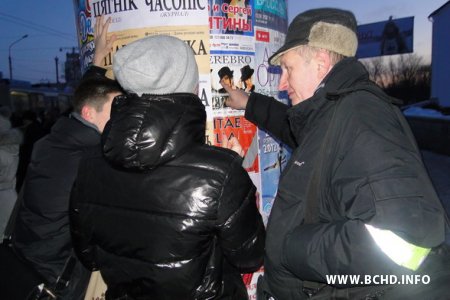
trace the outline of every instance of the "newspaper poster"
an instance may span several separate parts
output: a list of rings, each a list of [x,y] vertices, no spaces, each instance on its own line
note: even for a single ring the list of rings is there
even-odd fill
[[[175,36],[183,40],[190,45],[196,55],[200,74],[208,75],[209,71],[209,39],[208,4],[207,0],[165,1],[151,1],[123,0],[119,2],[98,0],[74,0],[81,62],[83,72],[92,61],[94,48],[94,29],[96,18],[101,15],[112,18],[109,30],[109,35],[115,34],[118,38],[113,47],[113,51],[110,56],[105,59],[104,67],[110,70],[114,53],[120,48],[133,41],[150,35],[163,34]]]
[[[84,72],[92,61],[94,50],[94,32],[96,17],[103,15],[112,19],[109,28],[109,35],[115,34],[117,38],[113,46],[113,50],[104,60],[103,67],[107,69],[107,76],[113,79],[112,66],[114,54],[121,48],[134,41],[148,36],[165,34],[179,38],[187,43],[193,49],[199,70],[199,96],[206,109],[208,115],[211,115],[211,103],[210,54],[208,7],[208,0],[196,0],[174,1],[163,0],[159,1],[125,0],[118,2],[99,0],[74,0],[76,16],[82,71]]]

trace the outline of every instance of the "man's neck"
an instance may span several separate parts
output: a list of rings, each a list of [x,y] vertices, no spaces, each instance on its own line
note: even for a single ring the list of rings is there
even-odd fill
[[[101,133],[96,125],[90,122],[83,118],[80,114],[76,112],[72,112],[70,115],[71,118],[75,118],[76,119],[86,126],[90,127],[94,129],[98,132]]]

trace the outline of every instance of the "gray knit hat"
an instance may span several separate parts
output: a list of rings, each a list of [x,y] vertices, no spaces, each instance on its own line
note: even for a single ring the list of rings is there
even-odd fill
[[[133,42],[118,50],[114,57],[113,66],[114,75],[117,80],[125,91],[138,94],[140,96],[146,94],[194,93],[199,81],[199,74],[193,51],[187,44],[178,38],[164,35],[157,35],[144,38]]]
[[[289,26],[284,45],[269,58],[269,63],[273,65],[279,65],[281,56],[286,52],[301,45],[308,45],[314,47],[326,49],[348,57],[354,56],[356,52],[358,44],[357,35],[357,25],[355,17],[352,12],[344,10],[332,8],[321,8],[306,11],[296,16]]]

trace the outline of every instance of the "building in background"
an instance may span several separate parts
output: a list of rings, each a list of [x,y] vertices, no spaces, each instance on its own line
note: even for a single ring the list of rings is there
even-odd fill
[[[73,46],[72,51],[73,52],[67,52],[66,54],[65,69],[65,78],[66,84],[72,86],[76,83],[81,79],[81,67],[79,54],[77,50],[79,49],[74,47]]]

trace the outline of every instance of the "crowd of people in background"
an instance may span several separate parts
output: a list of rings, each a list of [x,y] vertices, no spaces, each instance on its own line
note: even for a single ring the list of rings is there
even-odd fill
[[[67,115],[71,112],[67,111],[62,113],[53,108],[50,108],[36,112],[32,110],[14,111],[14,112],[7,106],[0,106],[0,109],[4,118],[8,120],[11,127],[16,129],[20,132],[22,137],[19,149],[19,161],[17,169],[15,188],[17,192],[19,192],[25,177],[27,166],[29,165],[34,143],[50,132],[51,128],[60,116]]]
[[[11,113],[9,109],[4,107],[0,107],[0,237],[3,241],[4,234],[9,218],[14,206],[17,197],[16,188],[16,180],[15,182],[17,168],[19,161],[19,148],[22,143],[23,137],[22,133],[16,128],[12,128],[10,119]]]

